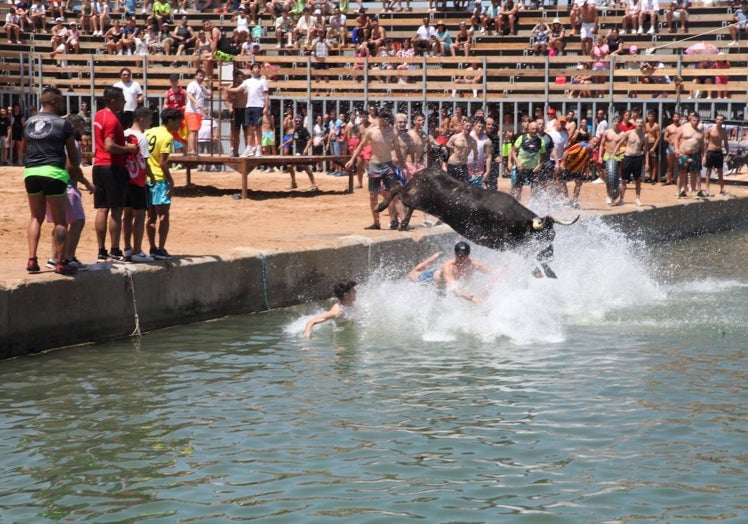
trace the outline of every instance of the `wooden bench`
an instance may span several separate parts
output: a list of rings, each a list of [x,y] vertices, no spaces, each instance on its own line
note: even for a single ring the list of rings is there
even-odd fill
[[[288,165],[305,166],[313,165],[322,160],[342,166],[350,159],[349,155],[332,156],[274,156],[252,157],[235,157],[227,155],[207,155],[203,154],[197,155],[173,154],[168,157],[171,164],[182,164],[186,169],[186,184],[191,184],[191,169],[199,165],[226,165],[239,172],[242,178],[241,198],[245,200],[248,196],[248,176],[250,172],[261,165],[279,167]],[[349,182],[348,187],[348,192],[353,193],[353,185],[354,171],[348,171]]]

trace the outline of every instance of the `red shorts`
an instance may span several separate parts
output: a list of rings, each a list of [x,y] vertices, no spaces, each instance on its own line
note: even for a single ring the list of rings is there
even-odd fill
[[[198,113],[193,113],[187,112],[189,113],[185,113],[185,119],[187,126],[188,130],[192,132],[196,132],[200,130],[201,124],[202,126],[203,115]]]

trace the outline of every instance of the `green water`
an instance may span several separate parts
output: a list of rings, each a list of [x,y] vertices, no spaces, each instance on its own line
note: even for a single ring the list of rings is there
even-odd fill
[[[480,309],[428,296],[428,291],[379,278],[360,286],[358,319],[347,327],[319,326],[310,342],[297,337],[306,316],[323,307],[316,303],[288,310],[232,318],[149,333],[137,343],[129,340],[2,362],[0,392],[0,521],[5,522],[379,522],[520,522],[539,523],[748,521],[748,362],[746,355],[748,306],[748,234],[720,235],[654,248],[623,242],[608,232],[601,242],[581,242],[575,237],[557,241],[559,283],[513,278],[512,258],[505,280]],[[475,254],[494,263],[488,252]]]

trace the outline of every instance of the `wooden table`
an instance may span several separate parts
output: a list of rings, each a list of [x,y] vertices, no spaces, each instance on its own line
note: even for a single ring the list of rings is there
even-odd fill
[[[349,179],[348,192],[353,193],[353,179],[356,172],[345,170],[344,164],[350,159],[350,155],[331,156],[290,156],[236,157],[228,155],[215,155],[203,154],[195,155],[171,154],[168,161],[172,164],[182,164],[186,169],[186,183],[191,184],[191,169],[199,165],[225,165],[239,172],[242,177],[241,199],[246,199],[248,191],[248,176],[250,172],[261,165],[276,167],[287,165],[302,166],[315,164],[322,161],[338,165],[342,171],[347,171]]]

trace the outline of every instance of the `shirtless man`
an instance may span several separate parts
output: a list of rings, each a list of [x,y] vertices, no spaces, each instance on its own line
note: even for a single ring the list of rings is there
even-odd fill
[[[448,135],[456,134],[461,132],[462,130],[463,123],[466,118],[461,107],[456,105],[454,114],[449,120],[449,126]]]
[[[275,144],[275,121],[274,117],[270,111],[270,108],[266,106],[263,109],[261,129],[261,146],[263,150],[263,154],[268,154],[277,155],[277,152]],[[270,171],[269,166],[266,170]]]
[[[436,144],[432,136],[424,132],[423,128],[425,124],[425,116],[421,113],[416,113],[413,118],[413,124],[412,128],[408,133],[412,142],[410,161],[406,160],[406,178],[410,179],[415,174],[425,169],[424,159],[429,147]]]
[[[619,205],[623,204],[627,183],[633,179],[635,183],[636,199],[636,205],[641,207],[641,178],[643,169],[648,170],[649,166],[649,157],[646,153],[645,149],[646,145],[646,138],[643,128],[643,121],[641,117],[637,117],[634,121],[634,128],[619,135],[618,141],[615,148],[619,149],[624,146],[624,155],[621,165],[620,200]]]
[[[657,184],[659,166],[658,157],[658,151],[661,137],[660,126],[656,121],[654,111],[648,111],[646,121],[643,127],[646,138],[645,150],[649,160],[648,178],[647,181],[652,184]]]
[[[482,117],[476,117],[470,136],[476,141],[476,153],[468,155],[468,164],[470,183],[479,187],[483,187],[483,182],[491,171],[493,157],[491,140],[485,132],[486,123]]]
[[[729,151],[729,144],[726,129],[723,127],[725,119],[723,115],[717,114],[715,118],[715,125],[709,128],[704,135],[705,146],[706,150],[704,166],[706,167],[705,180],[706,183],[705,196],[712,196],[710,190],[710,180],[712,169],[715,169],[718,176],[718,180],[720,188],[720,195],[725,195],[723,175],[724,154]]]
[[[704,196],[700,186],[701,170],[704,154],[703,150],[704,140],[704,134],[700,122],[700,117],[695,113],[690,113],[687,123],[683,124],[677,131],[674,143],[675,154],[678,159],[680,168],[678,179],[678,193],[675,198],[682,198],[687,196],[687,187],[689,175],[693,199]]]
[[[333,291],[337,301],[328,311],[314,317],[307,322],[305,328],[303,336],[310,339],[312,330],[315,325],[323,323],[329,320],[346,319],[350,316],[356,300],[356,282],[349,280],[343,280],[335,284]]]
[[[379,126],[372,125],[368,128],[345,166],[347,170],[351,169],[361,152],[367,145],[371,146],[371,158],[369,162],[369,183],[370,207],[374,223],[364,229],[381,230],[379,215],[376,210],[379,195],[387,196],[390,189],[399,182],[395,173],[395,165],[392,160],[393,151],[397,157],[397,165],[403,165],[404,161],[398,142],[397,136],[391,126],[392,118],[391,113],[383,112],[378,115]],[[405,212],[402,204],[399,200],[396,204],[398,216],[405,217]]]
[[[446,145],[450,152],[450,156],[443,167],[447,174],[457,180],[466,184],[469,184],[469,175],[468,160],[471,154],[478,156],[477,143],[471,135],[471,131],[473,126],[472,120],[464,117],[461,132],[453,134]]]
[[[481,303],[481,299],[457,286],[458,281],[467,280],[477,272],[490,274],[491,270],[484,264],[470,258],[470,247],[468,243],[461,241],[456,243],[454,249],[455,257],[438,267],[432,267],[433,263],[440,257],[442,253],[436,253],[414,267],[408,275],[411,281],[419,283],[433,283],[441,289],[445,289],[477,305]]]
[[[231,112],[232,118],[230,133],[230,140],[232,151],[232,156],[239,157],[239,142],[241,133],[244,133],[244,142],[247,143],[247,129],[244,124],[247,99],[247,93],[243,90],[235,92],[227,92],[226,98],[225,102]],[[241,85],[245,78],[243,71],[237,68],[234,71],[232,87],[237,87]]]
[[[586,0],[576,0],[582,2],[580,10],[581,32],[580,30],[581,46],[581,54],[584,56],[590,56],[593,45],[593,35],[597,33],[598,17],[596,6],[594,1]]]
[[[480,61],[475,61],[463,70],[463,76],[454,80],[455,84],[465,84],[478,85],[482,83],[483,77],[483,71]],[[473,98],[478,98],[478,88],[472,88]],[[457,90],[453,88],[452,93],[453,98],[457,96]]]
[[[286,107],[285,113],[282,124],[283,128],[283,135],[282,144],[288,144],[286,145],[282,145],[282,155],[289,155],[292,147],[292,141],[295,128],[293,112],[293,108],[289,106],[290,107]]]
[[[396,156],[402,160],[402,163],[395,162],[395,166],[402,174],[406,181],[409,181],[412,175],[409,171],[406,159],[414,155],[414,145],[407,127],[407,115],[398,112],[395,116],[395,130],[397,138],[397,146],[401,154]],[[405,219],[404,215],[397,214],[397,209],[396,204],[399,200],[399,196],[394,199],[390,205],[389,210],[391,218],[390,225],[390,229],[394,230],[399,227],[399,220]]]
[[[665,185],[670,185],[674,183],[674,174],[677,179],[679,169],[675,153],[675,138],[680,127],[680,116],[678,113],[674,113],[672,117],[671,124],[666,127],[663,138],[667,145],[666,150],[666,178]]]
[[[620,118],[619,116],[615,116],[612,121],[610,127],[601,135],[600,146],[601,154],[598,155],[598,164],[604,167],[606,171],[608,168],[608,163],[612,164],[611,168],[619,172],[622,155],[618,150],[618,146]],[[614,203],[611,197],[607,195],[606,200],[606,205],[613,205]]]

